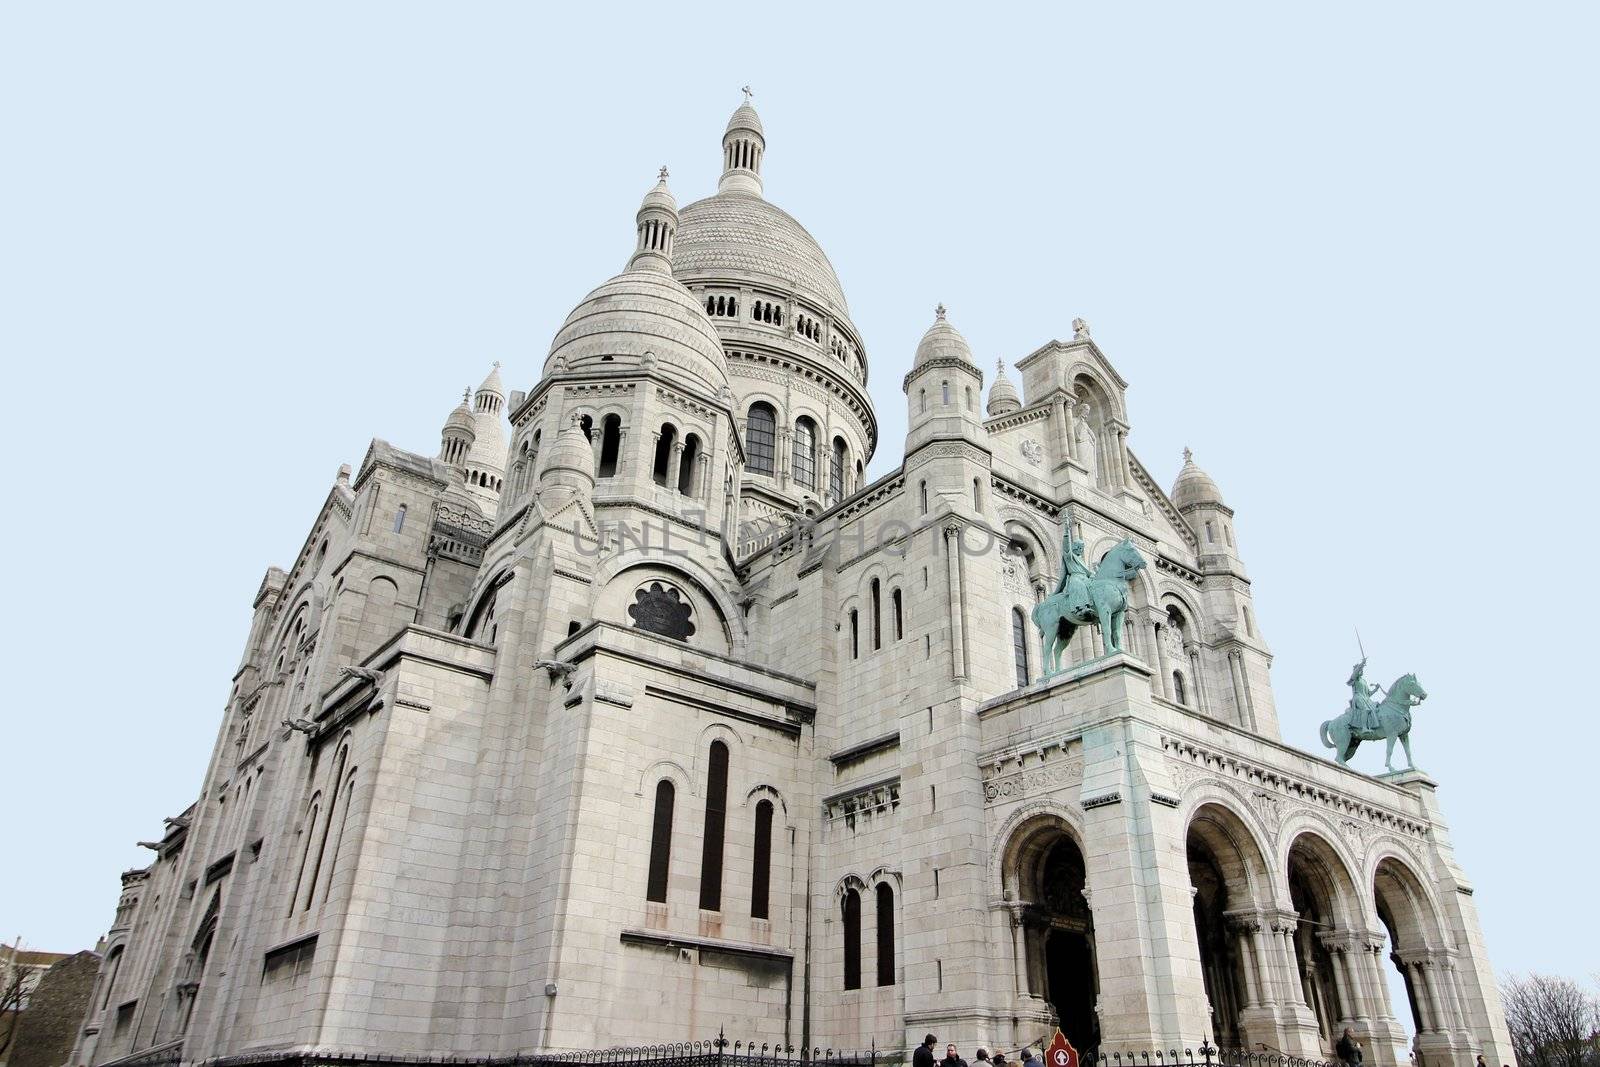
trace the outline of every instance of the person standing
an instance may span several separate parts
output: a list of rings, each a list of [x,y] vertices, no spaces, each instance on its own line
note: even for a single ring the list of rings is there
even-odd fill
[[[1363,1058],[1362,1049],[1351,1028],[1346,1027],[1336,1047],[1336,1052],[1341,1062],[1348,1067],[1361,1067]]]
[[[984,1065],[984,1067],[990,1067],[990,1056],[985,1048],[980,1048],[976,1051],[973,1067],[979,1067],[979,1065]]]
[[[923,1043],[914,1050],[912,1067],[935,1067],[935,1059],[932,1051],[937,1042],[936,1036],[930,1033],[925,1036]]]
[[[958,1055],[956,1044],[948,1044],[945,1057],[940,1063],[940,1067],[968,1067],[967,1062]]]

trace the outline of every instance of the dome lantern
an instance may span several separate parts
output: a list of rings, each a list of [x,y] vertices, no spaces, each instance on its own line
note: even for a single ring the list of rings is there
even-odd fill
[[[628,270],[652,270],[670,274],[672,249],[679,222],[676,202],[667,185],[668,167],[661,166],[657,184],[646,194],[636,215],[637,233],[636,249],[628,264]]]
[[[765,149],[764,133],[759,116],[750,103],[751,91],[747,85],[743,90],[746,100],[733,114],[727,126],[722,140],[723,154],[723,171],[718,188],[718,192],[737,192],[760,196],[763,190],[760,169]]]
[[[987,412],[992,418],[1010,414],[1020,410],[1022,405],[1017,391],[1005,373],[1003,360],[998,360],[997,365],[996,378],[990,389],[987,405]]]

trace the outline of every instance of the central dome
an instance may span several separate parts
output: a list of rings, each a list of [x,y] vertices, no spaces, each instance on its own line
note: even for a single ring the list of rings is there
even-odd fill
[[[675,276],[701,278],[708,275],[752,278],[787,292],[790,288],[847,318],[848,304],[832,265],[814,238],[797,220],[760,196],[741,192],[721,192],[682,208],[671,262]]]

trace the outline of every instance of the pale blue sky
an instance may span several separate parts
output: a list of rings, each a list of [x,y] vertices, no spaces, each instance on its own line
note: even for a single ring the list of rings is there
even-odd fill
[[[1133,451],[1169,486],[1188,444],[1231,503],[1268,641],[1285,741],[1318,751],[1316,724],[1340,710],[1359,623],[1378,681],[1414,669],[1430,692],[1414,740],[1419,764],[1435,777],[1498,967],[1588,975],[1600,962],[1594,922],[1596,703],[1591,435],[1595,422],[1597,9],[1578,5],[1185,5],[648,7],[552,17],[530,4],[7,4],[0,8],[0,354],[13,462],[1,741],[9,797],[0,936],[63,952],[91,945],[111,919],[120,871],[150,858],[136,846],[191,801],[210,751],[262,569],[291,562],[340,462],[358,462],[371,435],[428,453],[461,389],[502,359],[510,388],[532,385],[556,327],[581,296],[625,263],[638,202],[664,161],[681,204],[714,190],[723,124],[749,81],[768,131],[767,195],[808,225],[832,257],[867,345],[882,436],[872,475],[896,465],[904,433],[901,378],[939,300],[986,365],[1023,356],[1082,317],[1128,381]]]

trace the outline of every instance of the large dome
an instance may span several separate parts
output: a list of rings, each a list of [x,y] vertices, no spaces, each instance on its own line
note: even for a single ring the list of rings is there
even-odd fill
[[[791,288],[845,318],[849,308],[836,274],[816,240],[792,216],[759,196],[741,192],[721,192],[682,208],[672,256],[673,272],[680,277],[722,276],[753,277],[783,291]]]
[[[637,367],[645,362],[647,354],[662,372],[675,373],[715,393],[727,385],[727,367],[720,339],[697,299],[677,281],[660,270],[636,269],[623,272],[595,289],[572,311],[553,340],[544,371],[547,375],[558,369],[558,361],[570,368],[611,363]]]

